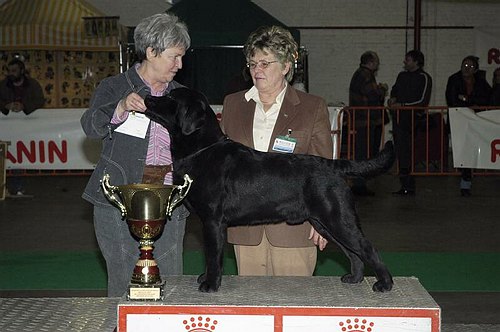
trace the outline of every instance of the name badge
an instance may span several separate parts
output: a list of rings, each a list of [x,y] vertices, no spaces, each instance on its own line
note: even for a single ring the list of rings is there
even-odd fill
[[[293,153],[294,149],[296,145],[297,141],[295,138],[293,138],[286,136],[278,136],[275,140],[272,149],[272,151],[274,151],[286,153]]]

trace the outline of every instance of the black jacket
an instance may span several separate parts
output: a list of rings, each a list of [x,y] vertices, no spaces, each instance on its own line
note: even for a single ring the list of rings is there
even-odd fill
[[[8,115],[10,111],[5,106],[11,102],[18,101],[22,103],[24,107],[23,112],[27,115],[44,106],[45,102],[45,99],[42,88],[39,83],[35,79],[25,76],[24,80],[21,86],[22,90],[21,95],[21,100],[16,100],[13,84],[7,79],[2,80],[0,83],[0,110],[3,114]]]
[[[432,77],[421,68],[413,72],[405,71],[399,73],[395,83],[391,90],[390,98],[396,98],[396,102],[400,103],[404,106],[416,106],[423,107],[428,106],[430,99],[432,87]]]
[[[475,80],[471,95],[467,95],[466,85],[461,72],[459,71],[450,76],[447,83],[446,92],[446,99],[448,107],[459,107],[482,106],[487,106],[490,104],[491,92],[491,88],[490,86],[484,77],[484,71],[479,70],[474,76]],[[457,97],[460,95],[468,96],[465,102]]]
[[[386,90],[380,87],[377,83],[375,77],[374,72],[367,68],[361,65],[354,73],[349,86],[349,106],[383,106]],[[368,119],[368,110],[359,110],[359,109],[354,112],[355,118],[356,127],[365,127]],[[380,125],[382,120],[382,110],[374,110],[370,110],[370,125]],[[389,118],[386,113],[383,120],[387,122]]]

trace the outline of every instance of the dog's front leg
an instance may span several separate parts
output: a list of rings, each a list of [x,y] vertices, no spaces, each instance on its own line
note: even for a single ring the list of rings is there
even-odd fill
[[[221,284],[223,265],[223,255],[224,245],[226,241],[226,227],[220,224],[222,222],[204,221],[203,224],[204,246],[205,250],[205,260],[206,264],[205,273],[198,277],[198,281],[200,284],[198,289],[202,292],[217,292]]]

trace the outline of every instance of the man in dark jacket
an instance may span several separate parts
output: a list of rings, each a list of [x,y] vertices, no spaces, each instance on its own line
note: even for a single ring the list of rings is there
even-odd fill
[[[349,106],[354,107],[379,106],[383,106],[385,97],[388,89],[387,84],[377,84],[375,76],[379,66],[379,58],[376,52],[370,51],[366,51],[361,55],[359,68],[354,73],[351,80],[349,90]],[[353,117],[355,125],[355,160],[365,160],[377,154],[379,150],[382,133],[383,124],[388,118],[381,109],[359,109],[354,110]],[[371,196],[375,193],[368,189],[364,178],[355,178],[353,183],[352,190],[354,194],[364,196]]]
[[[39,83],[34,79],[26,75],[25,65],[19,58],[15,58],[7,64],[8,70],[8,74],[6,78],[0,82],[0,110],[5,116],[12,112],[22,112],[27,115],[44,106],[45,102],[43,91]],[[23,171],[19,169],[12,169],[12,175],[9,179],[9,192],[13,195],[20,197],[32,197],[28,195],[24,195],[23,182],[21,175]]]
[[[424,116],[425,110],[403,109],[397,108],[410,106],[421,107],[425,107],[429,104],[432,86],[432,77],[422,69],[424,65],[424,56],[422,52],[418,50],[412,50],[405,55],[404,66],[405,71],[399,73],[395,83],[391,90],[390,98],[388,102],[388,106],[393,108],[392,112],[393,132],[397,156],[399,163],[399,172],[401,188],[392,194],[404,196],[415,194],[415,181],[413,176],[411,176],[412,144],[412,132],[414,131],[417,118]]]
[[[462,61],[461,70],[450,76],[447,83],[446,94],[447,105],[450,107],[463,107],[486,106],[490,104],[491,92],[491,88],[485,77],[485,72],[479,69],[479,58],[475,56],[467,56]],[[460,184],[460,191],[462,196],[466,197],[471,196],[471,189],[472,171],[468,168],[461,169],[462,177]]]
[[[10,111],[15,112],[23,112],[27,115],[39,108],[43,107],[45,100],[42,88],[36,80],[27,76],[25,72],[25,65],[20,59],[13,59],[8,64],[8,77],[0,82],[0,110],[3,114],[8,115]]]

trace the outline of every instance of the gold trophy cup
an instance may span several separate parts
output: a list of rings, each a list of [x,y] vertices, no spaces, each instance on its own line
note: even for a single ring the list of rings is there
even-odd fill
[[[161,280],[159,268],[153,256],[154,242],[156,238],[160,236],[164,228],[167,218],[170,218],[174,209],[185,197],[189,191],[192,181],[188,174],[184,175],[184,185],[178,185],[132,184],[127,185],[113,186],[109,184],[109,175],[105,174],[101,182],[104,194],[111,203],[120,209],[123,218],[125,218],[132,234],[139,239],[139,246],[140,254],[139,259],[134,268],[131,281],[129,285],[127,297],[130,300],[162,300],[165,282]]]

